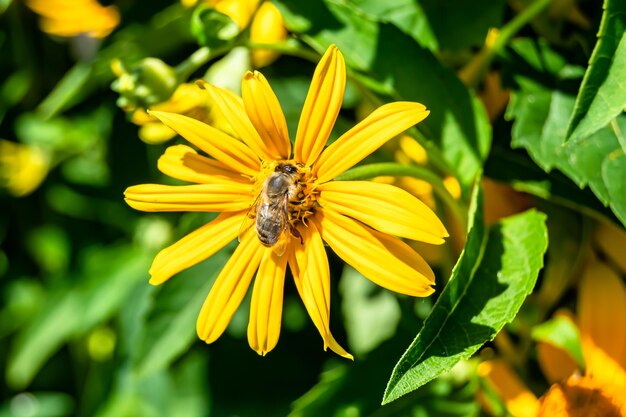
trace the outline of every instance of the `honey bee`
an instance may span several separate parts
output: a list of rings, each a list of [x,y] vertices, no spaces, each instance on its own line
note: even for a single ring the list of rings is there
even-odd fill
[[[273,247],[274,253],[280,256],[284,253],[288,236],[285,232],[290,228],[289,217],[289,202],[298,192],[298,168],[294,165],[285,163],[277,165],[274,172],[266,178],[261,191],[255,203],[252,208],[256,210],[255,221],[256,232],[260,241],[264,246]],[[239,234],[241,240],[242,235],[252,224],[243,224]],[[292,233],[297,236],[297,232],[293,228]]]

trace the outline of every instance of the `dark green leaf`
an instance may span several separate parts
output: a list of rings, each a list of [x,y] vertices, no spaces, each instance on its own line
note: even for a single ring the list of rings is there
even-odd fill
[[[384,386],[384,382],[398,349],[397,343],[391,340],[383,343],[364,358],[359,358],[353,365],[343,362],[329,363],[324,371],[320,374],[319,381],[308,391],[294,402],[289,417],[350,416],[372,416],[376,415],[399,416],[423,416],[456,417],[476,415],[478,406],[475,400],[477,384],[472,384],[470,379],[476,374],[471,373],[472,365],[468,364],[465,370],[459,369],[452,372],[449,378],[440,378],[427,385],[424,389],[414,392],[407,396],[405,401],[380,406],[378,397]],[[407,325],[403,332],[393,339],[410,339],[412,328]]]
[[[137,348],[134,356],[137,375],[147,375],[163,370],[190,347],[197,340],[195,323],[201,307],[212,285],[215,278],[230,255],[230,249],[223,249],[199,265],[177,275],[164,285],[152,304],[152,308],[141,328]]]
[[[511,146],[525,148],[537,164],[548,173],[555,168],[567,175],[575,184],[582,188],[588,185],[595,195],[605,206],[609,205],[617,217],[624,221],[626,217],[626,197],[620,192],[621,182],[626,175],[624,168],[621,164],[615,164],[609,176],[611,180],[610,185],[603,174],[603,167],[610,155],[614,158],[623,153],[620,141],[626,131],[626,116],[619,116],[610,125],[603,127],[584,139],[577,141],[571,141],[564,145],[566,134],[565,127],[575,105],[573,90],[578,81],[579,70],[566,64],[557,54],[542,43],[533,43],[528,40],[518,40],[512,46],[514,53],[508,58],[518,89],[513,92],[511,102],[507,110],[507,117],[514,119]],[[569,193],[568,199],[576,195]]]
[[[513,319],[525,298],[532,290],[543,262],[543,256],[547,246],[547,232],[544,222],[546,216],[534,210],[504,219],[486,231],[483,222],[482,195],[480,187],[476,187],[472,204],[471,223],[466,245],[452,273],[451,277],[418,335],[397,364],[388,383],[382,402],[387,403],[416,389],[450,369],[460,360],[469,358],[484,343],[493,339],[505,324]]]
[[[302,37],[320,52],[333,43],[340,49],[351,67],[368,73],[368,85],[375,85],[394,100],[406,100],[422,102],[432,113],[417,127],[436,144],[447,163],[448,170],[454,172],[464,186],[468,186],[481,168],[489,150],[491,138],[490,125],[483,107],[473,94],[462,84],[453,71],[442,66],[435,56],[393,25],[373,21],[349,4],[328,0],[324,3],[281,0],[280,4],[288,25],[293,29],[306,28]],[[365,75],[357,75],[358,80],[365,80]],[[402,57],[402,64],[398,63],[398,57]],[[304,19],[308,24],[302,25]]]
[[[352,2],[357,8],[365,13],[373,20],[392,23],[408,35],[415,39],[420,45],[431,50],[444,49],[459,49],[471,46],[480,46],[484,41],[489,28],[500,26],[505,2],[501,0],[484,0],[469,2],[462,0],[454,0],[443,3],[436,0],[391,0],[382,2],[374,0],[357,0]]]
[[[624,81],[626,77],[626,2],[619,0],[604,0],[604,10],[597,43],[591,56],[589,64],[576,100],[576,105],[568,126],[566,136],[568,141],[579,141],[589,136],[605,126],[614,118],[623,111],[626,106],[626,85]]]
[[[611,208],[623,224],[626,225],[626,156],[621,149],[613,152],[606,157],[602,165],[602,177],[609,191],[610,203]],[[626,131],[622,128],[622,132]]]

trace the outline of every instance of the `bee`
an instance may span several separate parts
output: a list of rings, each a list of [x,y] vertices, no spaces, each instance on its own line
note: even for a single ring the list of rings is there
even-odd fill
[[[289,204],[291,199],[298,194],[298,168],[291,164],[283,163],[276,166],[275,171],[267,177],[252,209],[256,210],[255,223],[256,232],[260,241],[264,246],[273,247],[274,252],[279,256],[284,253],[288,236],[285,232],[290,228],[289,215]],[[249,228],[251,224],[244,224],[240,230],[239,237]],[[298,236],[297,231],[292,228],[291,233]],[[249,220],[253,216],[248,216]]]

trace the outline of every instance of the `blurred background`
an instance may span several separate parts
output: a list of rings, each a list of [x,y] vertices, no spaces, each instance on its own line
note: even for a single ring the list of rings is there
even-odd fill
[[[597,261],[608,267],[623,287],[625,235],[621,223],[624,180],[599,191],[592,173],[557,162],[555,146],[535,142],[546,129],[565,129],[604,14],[601,1],[453,0],[442,4],[433,0],[274,2],[219,0],[196,1],[154,0],[0,0],[0,417],[89,416],[107,417],[180,416],[421,416],[538,415],[532,404],[515,411],[505,387],[523,388],[533,401],[569,374],[550,374],[540,361],[541,351],[558,346],[581,362],[579,339],[562,336],[575,329],[579,284]],[[168,145],[184,142],[144,112],[153,107],[211,121],[211,104],[195,97],[192,81],[201,78],[239,93],[241,76],[249,69],[260,69],[275,89],[293,136],[315,64],[328,43],[336,43],[346,56],[350,76],[341,114],[332,136],[336,138],[382,102],[401,99],[419,100],[433,111],[426,123],[391,142],[365,162],[394,162],[427,170],[438,185],[412,176],[375,178],[406,188],[438,212],[452,236],[443,247],[416,246],[437,272],[438,293],[426,299],[413,299],[379,289],[329,251],[332,282],[331,327],[336,337],[357,359],[352,363],[323,350],[322,341],[305,311],[292,282],[286,281],[282,336],[275,350],[262,359],[247,346],[247,301],[239,309],[225,335],[209,346],[196,339],[195,321],[204,297],[237,242],[158,287],[148,285],[148,270],[156,252],[213,218],[210,213],[143,213],[132,210],[123,201],[123,190],[133,184],[173,182],[159,173],[155,163]],[[512,323],[482,351],[416,391],[382,407],[380,403],[392,369],[422,326],[464,246],[472,180],[482,171],[487,225],[533,206],[547,214],[550,245],[537,286]],[[495,378],[495,364],[505,364],[516,380]],[[614,134],[602,157],[619,148]],[[610,123],[626,127],[622,114]]]

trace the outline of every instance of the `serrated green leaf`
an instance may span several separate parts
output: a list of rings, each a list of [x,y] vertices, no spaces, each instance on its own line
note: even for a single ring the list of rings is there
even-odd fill
[[[575,108],[569,121],[566,137],[568,141],[579,141],[589,136],[604,127],[614,118],[623,111],[626,106],[626,85],[624,81],[626,77],[626,3],[621,0],[605,0],[603,16],[598,35],[598,40],[594,49],[577,98]]]
[[[626,172],[618,163],[611,174],[611,190],[604,176],[602,167],[609,155],[623,154],[620,144],[620,139],[626,129],[626,116],[619,116],[608,126],[603,127],[590,136],[578,141],[570,141],[564,145],[566,134],[565,127],[575,106],[574,89],[578,81],[579,69],[570,66],[544,43],[534,43],[527,39],[514,42],[512,47],[517,56],[510,57],[508,62],[518,87],[512,94],[512,99],[507,111],[507,118],[514,119],[511,146],[525,148],[536,163],[547,173],[556,168],[567,176],[580,188],[588,186],[604,206],[610,206],[614,214],[623,221],[626,217],[624,195],[620,191],[620,180],[626,176]],[[565,198],[572,201],[576,193],[564,194]],[[581,201],[583,205],[589,206],[588,202]]]
[[[545,215],[534,210],[504,219],[486,231],[483,222],[482,193],[478,185],[474,192],[471,215],[472,220],[465,248],[453,270],[452,275],[416,338],[397,364],[388,383],[383,399],[383,404],[390,402],[422,386],[439,375],[451,369],[459,360],[468,358],[487,341],[492,340],[505,324],[513,319],[525,298],[533,289],[540,269],[543,265],[543,256],[547,247],[547,231],[545,225]]]
[[[583,355],[577,327],[571,320],[561,316],[556,317],[534,327],[530,336],[535,340],[545,342],[562,349],[572,357],[580,367],[580,369],[584,369],[585,363]]]
[[[389,100],[407,100],[421,102],[432,111],[429,116],[417,127],[427,138],[435,143],[446,161],[447,169],[454,173],[465,187],[470,185],[485,160],[491,144],[491,128],[484,108],[475,96],[465,87],[452,70],[443,66],[429,50],[424,48],[392,24],[378,22],[367,17],[351,4],[332,0],[321,2],[301,2],[293,0],[280,0],[278,3],[284,13],[287,24],[291,29],[305,27],[302,37],[317,50],[322,51],[332,43],[336,44],[351,67],[369,75],[358,74],[359,80],[369,80],[367,85],[376,85],[380,92],[390,96]],[[306,25],[297,26],[304,19],[308,21]],[[401,64],[397,60],[403,56]]]
[[[610,200],[610,206],[623,225],[626,225],[626,156],[621,149],[619,149],[608,155],[605,159],[602,165],[602,177],[608,189]]]

